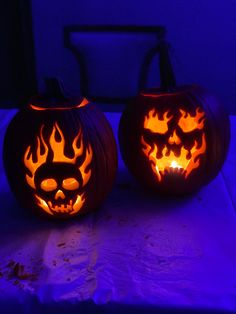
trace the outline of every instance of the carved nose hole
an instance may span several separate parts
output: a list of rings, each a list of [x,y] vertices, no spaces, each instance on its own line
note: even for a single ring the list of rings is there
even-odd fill
[[[60,199],[58,198],[65,199],[65,195],[62,190],[59,190],[56,192],[55,199],[56,200]]]
[[[168,142],[170,145],[177,144],[178,146],[181,142],[181,140],[176,133],[175,129],[173,133],[170,137],[169,136]]]

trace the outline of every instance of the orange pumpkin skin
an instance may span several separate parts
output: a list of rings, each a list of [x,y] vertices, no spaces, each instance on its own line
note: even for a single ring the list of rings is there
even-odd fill
[[[47,217],[63,219],[81,215],[97,208],[110,191],[114,180],[117,167],[117,153],[115,140],[110,126],[104,115],[96,106],[84,99],[74,103],[70,102],[50,104],[44,99],[36,98],[28,107],[19,111],[10,123],[5,137],[3,159],[8,180],[12,190],[22,206]]]
[[[195,191],[212,180],[220,171],[227,154],[230,136],[230,129],[229,118],[216,98],[198,86],[183,86],[174,88],[170,91],[163,91],[157,88],[148,90],[141,93],[128,105],[121,118],[119,128],[119,141],[122,157],[129,170],[141,183],[164,194],[176,195],[187,194]]]

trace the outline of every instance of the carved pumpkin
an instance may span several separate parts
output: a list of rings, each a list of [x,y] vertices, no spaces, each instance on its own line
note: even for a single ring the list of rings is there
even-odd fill
[[[198,86],[188,86],[176,87],[167,52],[167,46],[162,43],[160,47],[160,55],[162,87],[143,91],[128,105],[121,118],[119,129],[119,137],[121,152],[125,163],[134,176],[143,183],[166,194],[185,194],[196,190],[214,178],[220,170],[226,156],[229,142],[229,119],[219,102],[211,95]]]
[[[103,113],[85,99],[70,99],[61,96],[53,99],[46,97],[35,97],[26,108],[19,111],[10,124],[7,130],[4,146],[4,162],[7,175],[11,188],[22,205],[36,210],[49,216],[59,218],[67,218],[87,212],[98,207],[111,188],[115,175],[117,163],[116,146],[112,131]]]

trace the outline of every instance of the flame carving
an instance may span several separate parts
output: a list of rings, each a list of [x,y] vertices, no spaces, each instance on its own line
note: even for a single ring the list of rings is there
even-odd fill
[[[200,148],[196,140],[193,146],[190,150],[181,147],[180,154],[178,155],[173,151],[167,148],[166,144],[161,152],[163,157],[157,159],[158,150],[158,146],[155,144],[153,144],[153,148],[145,141],[143,135],[141,138],[141,142],[144,148],[142,149],[145,155],[149,158],[153,172],[156,174],[159,182],[162,180],[162,176],[166,172],[172,172],[177,171],[185,176],[185,180],[189,175],[193,169],[199,167],[200,162],[199,158],[201,154],[203,154],[206,150],[206,141],[204,133],[201,139],[201,143]]]
[[[161,116],[159,112],[158,114],[154,108],[148,112],[147,116],[145,116],[144,123],[144,127],[145,129],[149,129],[151,132],[156,133],[165,134],[168,130],[168,122],[174,117],[172,116],[168,117],[169,113],[169,111],[165,112],[161,118]]]
[[[54,124],[51,134],[49,138],[49,145],[47,145],[43,136],[43,131],[44,125],[41,127],[40,134],[37,138],[37,147],[34,153],[32,146],[28,146],[24,155],[24,163],[27,168],[30,171],[31,175],[26,174],[26,180],[29,185],[34,189],[36,189],[34,181],[35,172],[42,164],[46,163],[49,153],[50,149],[53,153],[52,162],[63,162],[68,163],[75,164],[78,157],[82,155],[84,151],[84,146],[82,138],[82,134],[81,129],[73,141],[72,145],[73,151],[73,157],[69,157],[65,155],[65,138],[62,132],[57,123]],[[82,164],[79,168],[82,176],[83,182],[83,186],[85,186],[89,180],[91,175],[91,169],[87,170],[88,165],[91,163],[92,157],[92,150],[90,144],[86,150],[86,155],[84,160]],[[56,132],[59,136],[59,140],[56,139]],[[79,147],[77,145],[79,141]]]
[[[189,149],[185,148],[180,137],[177,134],[176,129],[180,128],[185,134],[197,129],[201,130],[204,128],[205,114],[198,106],[194,114],[187,113],[185,110],[180,109],[179,111],[181,115],[178,121],[178,126],[170,131],[173,133],[169,136],[167,145],[161,146],[164,148],[159,148],[156,143],[150,144],[146,142],[143,136],[141,138],[142,150],[149,160],[153,171],[156,175],[159,182],[162,180],[162,176],[166,173],[175,172],[181,174],[186,179],[193,170],[194,169],[199,167],[200,161],[200,157],[206,150],[206,140],[204,132],[199,141],[195,140],[193,146]],[[159,114],[152,108],[145,117],[144,122],[144,128],[149,130],[154,133],[165,134],[168,130],[168,121],[174,117],[172,116],[168,117],[170,111],[164,112],[162,119]]]
[[[181,109],[179,110],[181,114],[181,116],[178,122],[179,127],[181,128],[183,132],[188,133],[186,132],[190,132],[196,129],[202,129],[204,128],[205,114],[199,107],[196,109],[196,113],[192,115]]]

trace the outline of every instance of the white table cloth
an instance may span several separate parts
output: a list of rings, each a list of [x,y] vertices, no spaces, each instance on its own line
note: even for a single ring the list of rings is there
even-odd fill
[[[179,313],[207,312],[220,313],[236,312],[236,179],[236,117],[231,117],[232,138],[228,157],[220,174],[210,183],[193,196],[177,199],[164,199],[144,191],[129,174],[119,155],[119,169],[116,182],[112,191],[100,209],[83,217],[64,222],[49,222],[30,217],[19,208],[7,184],[1,158],[0,167],[0,208],[1,212],[0,233],[0,313],[41,313],[142,313],[155,313],[159,309],[166,313],[175,311]],[[6,128],[16,110],[0,110],[0,145],[1,151]],[[105,113],[111,123],[116,136],[120,113]]]

